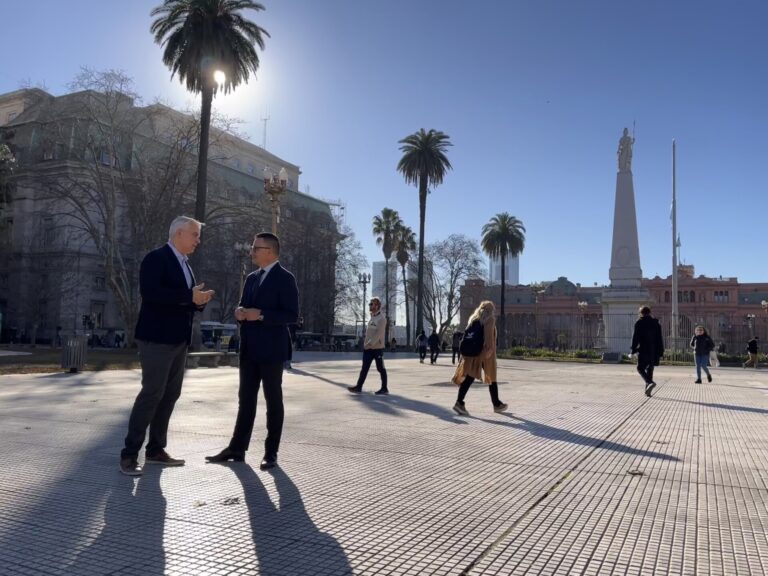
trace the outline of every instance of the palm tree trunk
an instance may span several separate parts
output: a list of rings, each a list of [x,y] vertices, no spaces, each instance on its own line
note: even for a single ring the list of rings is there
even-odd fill
[[[426,201],[427,191],[427,173],[421,172],[419,179],[419,206],[420,212],[419,216],[420,220],[419,225],[419,249],[417,278],[416,327],[416,333],[420,334],[423,329],[423,308],[424,304],[423,297],[424,268],[425,226]]]
[[[502,251],[501,256],[501,286],[500,305],[500,309],[498,347],[502,350],[506,348],[505,303],[505,255]]]
[[[198,148],[198,167],[195,212],[195,219],[201,222],[205,222],[206,215],[207,185],[207,174],[209,139],[213,91],[212,86],[204,85],[202,91],[201,113],[200,120],[200,139]],[[202,314],[194,314],[191,346],[193,350],[202,350],[202,339],[201,326]],[[195,252],[194,263],[199,278],[203,276],[205,259],[203,253],[204,247],[200,246]]]
[[[205,222],[206,210],[207,182],[207,171],[209,140],[213,90],[212,86],[204,86],[202,91],[200,138],[198,156],[198,167],[195,212],[195,219],[201,222]]]
[[[406,317],[406,339],[407,349],[410,350],[410,338],[411,334],[410,325],[409,300],[407,286],[406,272],[406,268],[405,264],[401,264],[402,270],[404,289],[404,294]]]
[[[389,268],[388,264],[389,260],[385,257],[385,325],[385,350],[388,346],[389,340],[389,321],[390,323],[389,314]]]

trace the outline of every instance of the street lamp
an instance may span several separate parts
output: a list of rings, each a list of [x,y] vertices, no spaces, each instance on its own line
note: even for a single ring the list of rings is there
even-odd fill
[[[270,197],[272,212],[272,233],[277,235],[277,229],[279,221],[280,211],[280,205],[279,207],[280,198],[285,191],[287,180],[287,171],[282,167],[277,175],[273,174],[270,169],[265,167],[263,172],[264,176],[264,189],[266,194]]]
[[[753,336],[754,324],[754,320],[756,316],[755,314],[747,314],[746,317],[748,323],[749,331],[749,337],[752,338]]]
[[[361,273],[358,276],[358,283],[363,286],[363,300],[362,313],[363,317],[362,322],[362,331],[364,336],[365,327],[366,325],[365,314],[365,306],[367,298],[367,285],[371,280],[371,274]]]
[[[580,301],[576,304],[581,314],[581,318],[582,328],[581,332],[582,336],[582,343],[581,348],[582,350],[586,348],[585,343],[586,339],[585,334],[585,329],[586,325],[585,318],[585,312],[588,306],[588,302],[584,301]]]
[[[239,295],[242,296],[247,267],[247,257],[250,253],[251,244],[244,242],[235,242],[234,247],[236,254],[238,254],[241,260],[240,286]]]

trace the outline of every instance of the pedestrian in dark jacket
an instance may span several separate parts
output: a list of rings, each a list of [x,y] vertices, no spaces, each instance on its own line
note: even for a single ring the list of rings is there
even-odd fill
[[[435,364],[439,354],[440,350],[440,341],[439,337],[434,330],[428,338],[428,343],[430,350],[430,364]]]
[[[649,398],[656,384],[653,380],[654,367],[659,365],[664,349],[661,327],[657,319],[651,317],[651,310],[648,306],[644,306],[639,309],[640,318],[636,321],[633,334],[631,352],[638,357],[637,370],[645,382],[645,393]]]
[[[701,384],[701,370],[703,369],[706,373],[708,382],[712,382],[712,377],[708,368],[709,356],[710,352],[714,350],[715,346],[713,341],[703,326],[699,325],[695,327],[695,331],[690,344],[694,350],[697,375],[696,384]]]
[[[416,339],[416,346],[419,353],[420,363],[423,363],[426,356],[427,348],[427,343],[428,339],[423,330],[419,334]]]
[[[758,367],[758,337],[754,337],[748,341],[746,349],[749,356],[749,358],[743,365],[743,369],[750,365],[757,369]]]
[[[460,348],[461,340],[463,336],[463,332],[459,331],[454,331],[452,338],[452,364],[455,364],[457,356],[461,360]]]

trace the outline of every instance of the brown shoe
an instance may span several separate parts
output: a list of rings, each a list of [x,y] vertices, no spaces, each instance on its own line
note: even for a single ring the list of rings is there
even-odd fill
[[[172,467],[185,466],[185,460],[181,459],[175,459],[171,457],[168,453],[163,450],[161,450],[152,456],[147,456],[145,459],[145,465],[152,464],[157,464]]]
[[[120,471],[124,474],[130,476],[140,476],[143,472],[142,468],[135,457],[129,457],[125,458],[121,458],[120,463]]]

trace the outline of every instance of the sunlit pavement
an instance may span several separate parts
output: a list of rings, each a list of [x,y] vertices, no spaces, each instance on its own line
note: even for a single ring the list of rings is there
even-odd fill
[[[511,406],[508,414],[494,414],[485,385],[474,385],[465,402],[471,417],[459,417],[451,410],[456,394],[449,357],[441,356],[436,367],[406,356],[387,356],[391,395],[375,397],[379,374],[372,368],[361,396],[346,392],[359,372],[359,355],[307,353],[284,378],[286,418],[278,470],[259,472],[265,426],[262,400],[247,463],[204,464],[204,457],[226,446],[236,416],[237,372],[231,368],[189,370],[172,422],[168,453],[188,460],[184,468],[147,467],[137,480],[118,473],[118,457],[140,376],[138,371],[1,377],[0,394],[0,574],[39,575],[223,575],[462,574],[762,574],[768,571],[768,372],[734,369],[715,370],[713,384],[694,385],[693,368],[658,368],[654,398],[648,399],[632,366],[501,361],[501,398]]]

